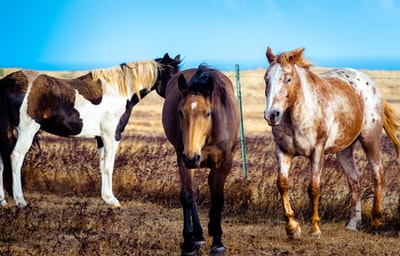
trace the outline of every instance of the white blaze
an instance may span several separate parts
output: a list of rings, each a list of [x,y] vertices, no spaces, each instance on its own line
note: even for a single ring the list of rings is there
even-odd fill
[[[270,87],[269,90],[267,101],[266,110],[267,112],[272,107],[272,103],[275,96],[280,87],[280,80],[282,77],[282,68],[279,66],[281,65],[274,65],[269,72],[269,76],[270,76],[268,83],[270,84],[268,86]]]

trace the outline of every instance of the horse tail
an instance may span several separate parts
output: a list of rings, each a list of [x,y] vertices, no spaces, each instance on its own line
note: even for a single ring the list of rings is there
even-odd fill
[[[400,118],[399,116],[391,105],[385,101],[384,102],[384,123],[383,127],[386,133],[393,142],[395,144],[397,155],[397,159],[399,159],[400,161],[400,141],[398,137],[397,136],[397,132],[399,132],[400,134]]]
[[[12,196],[12,177],[11,160],[10,156],[16,141],[15,130],[15,124],[11,121],[10,114],[9,103],[7,97],[7,83],[7,77],[0,80],[0,142],[0,155],[3,161],[4,168],[3,173],[3,181],[5,189]]]

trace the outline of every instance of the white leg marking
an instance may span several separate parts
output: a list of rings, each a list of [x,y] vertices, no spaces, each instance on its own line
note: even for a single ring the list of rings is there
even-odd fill
[[[102,185],[101,192],[103,200],[109,205],[113,207],[121,207],[119,202],[114,195],[112,189],[112,177],[114,165],[115,157],[119,142],[114,140],[113,136],[112,138],[103,138],[104,145],[104,149],[99,149],[100,165],[100,170],[102,178]]]
[[[3,183],[3,178],[4,164],[2,159],[0,155],[0,206],[4,207],[5,206],[7,205],[7,201],[6,201],[4,192]]]
[[[15,146],[11,154],[11,160],[13,179],[13,195],[15,202],[17,206],[22,208],[27,205],[24,199],[22,188],[21,179],[21,170],[22,166],[25,156],[31,145],[34,137],[37,131],[39,130],[40,126],[31,119],[30,120],[26,119],[21,119],[20,126],[17,127],[18,134],[18,138]],[[24,126],[24,130],[20,128]],[[28,121],[30,122],[23,122]]]
[[[355,213],[352,213],[352,216],[349,222],[346,227],[347,230],[352,230],[356,231],[358,230],[358,226],[360,225],[362,221],[361,214],[361,204],[359,200],[356,205],[356,208],[354,209]]]

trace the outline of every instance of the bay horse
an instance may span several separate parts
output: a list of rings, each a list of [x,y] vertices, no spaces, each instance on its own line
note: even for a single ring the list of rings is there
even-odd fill
[[[180,200],[183,208],[183,234],[182,255],[196,255],[197,250],[203,250],[205,242],[197,208],[198,187],[194,177],[197,169],[204,167],[210,168],[208,182],[211,195],[211,205],[209,213],[209,233],[213,238],[211,249],[211,255],[224,255],[224,246],[221,240],[222,233],[221,222],[221,217],[224,201],[224,184],[232,166],[233,152],[238,138],[240,118],[238,104],[235,97],[233,86],[229,78],[219,71],[202,64],[199,67],[182,71],[173,76],[167,85],[165,99],[162,112],[162,123],[166,136],[175,149],[181,182]]]
[[[98,147],[99,164],[102,180],[101,195],[105,203],[113,207],[119,207],[120,203],[115,197],[112,190],[112,176],[116,152],[124,129],[129,119],[133,106],[137,104],[139,100],[155,89],[159,94],[170,78],[179,71],[180,58],[179,54],[173,59],[166,53],[163,58],[153,60],[124,63],[110,68],[93,70],[77,78],[68,80],[57,78],[31,70],[22,70],[12,73],[0,80],[0,149],[1,153],[0,164],[0,202],[2,206],[7,205],[3,188],[3,171],[11,177],[12,170],[12,186],[5,184],[11,192],[17,206],[23,209],[27,204],[23,195],[21,181],[21,168],[26,154],[30,147],[37,132],[41,129],[52,134],[65,137],[77,137],[96,138]],[[11,178],[5,178],[5,182],[11,182]]]
[[[372,227],[377,228],[382,227],[381,199],[384,182],[383,178],[384,172],[381,160],[380,142],[383,128],[394,143],[397,151],[397,157],[400,158],[400,142],[395,133],[400,131],[400,119],[391,106],[383,100],[380,91],[371,79],[363,73],[353,69],[334,69],[318,75],[310,71],[311,64],[303,58],[304,47],[288,52],[283,52],[278,55],[273,54],[271,48],[267,47],[266,56],[270,64],[264,76],[265,82],[266,107],[264,113],[264,118],[272,128],[275,144],[275,150],[278,166],[277,184],[283,203],[287,234],[292,238],[300,238],[300,228],[294,217],[294,213],[289,202],[288,191],[288,177],[292,158],[299,155],[307,157],[310,161],[311,179],[308,190],[312,211],[310,236],[320,237],[318,206],[320,195],[320,177],[323,166],[325,153],[335,153],[346,175],[351,193],[351,218],[345,229],[356,230],[361,223],[360,180],[360,175],[353,158],[353,152],[356,141],[360,142],[371,167],[374,186],[374,198],[372,210]]]

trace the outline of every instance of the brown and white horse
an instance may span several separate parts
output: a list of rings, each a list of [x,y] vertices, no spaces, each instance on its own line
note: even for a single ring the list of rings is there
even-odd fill
[[[221,216],[224,200],[224,186],[226,178],[230,171],[232,165],[233,151],[237,142],[240,118],[238,105],[234,93],[233,86],[229,78],[217,70],[202,65],[197,69],[189,69],[181,72],[172,77],[166,89],[166,95],[162,113],[162,121],[165,133],[168,139],[175,148],[181,181],[181,189],[180,198],[183,209],[184,222],[183,231],[184,242],[182,246],[182,255],[196,255],[196,250],[204,248],[204,237],[198,214],[197,205],[198,188],[194,176],[198,168],[205,167],[210,168],[208,180],[211,197],[211,206],[209,214],[210,221],[208,225],[209,233],[213,238],[211,255],[223,255],[224,249],[221,239],[222,234],[221,221]]]
[[[383,185],[383,171],[380,146],[383,127],[395,145],[398,157],[400,153],[400,142],[396,135],[396,131],[400,131],[400,120],[391,107],[382,98],[380,92],[372,80],[364,74],[354,69],[335,69],[319,75],[314,74],[310,69],[311,64],[303,59],[303,49],[299,49],[274,55],[269,47],[265,53],[270,65],[264,76],[266,87],[265,92],[267,104],[263,116],[271,127],[276,145],[276,157],[279,165],[277,184],[282,198],[288,236],[296,238],[300,236],[300,226],[294,219],[294,213],[289,202],[288,191],[288,176],[292,158],[299,155],[304,156],[310,159],[311,179],[308,190],[312,208],[312,225],[310,234],[318,238],[321,233],[319,227],[318,203],[320,196],[320,177],[323,166],[325,153],[335,153],[346,175],[352,195],[351,206],[351,217],[346,229],[356,230],[361,221],[360,184],[359,172],[353,160],[353,151],[355,143],[359,140],[364,150],[372,170],[375,191],[372,212],[372,225],[379,228],[382,224],[381,219],[381,200]]]
[[[121,134],[127,123],[132,109],[135,104],[155,88],[159,94],[171,77],[179,71],[180,58],[178,54],[173,60],[166,53],[163,58],[147,61],[141,61],[126,63],[111,68],[94,70],[83,76],[70,80],[60,79],[29,70],[20,70],[9,75],[0,80],[0,148],[1,152],[0,165],[0,202],[3,206],[7,204],[3,189],[3,169],[6,175],[12,171],[12,187],[6,184],[12,192],[16,205],[20,207],[26,206],[22,190],[21,179],[21,169],[25,156],[31,145],[35,135],[40,129],[56,135],[67,137],[97,138],[102,183],[101,194],[104,201],[111,206],[117,207],[121,205],[112,192],[112,176],[116,151],[121,138]]]

